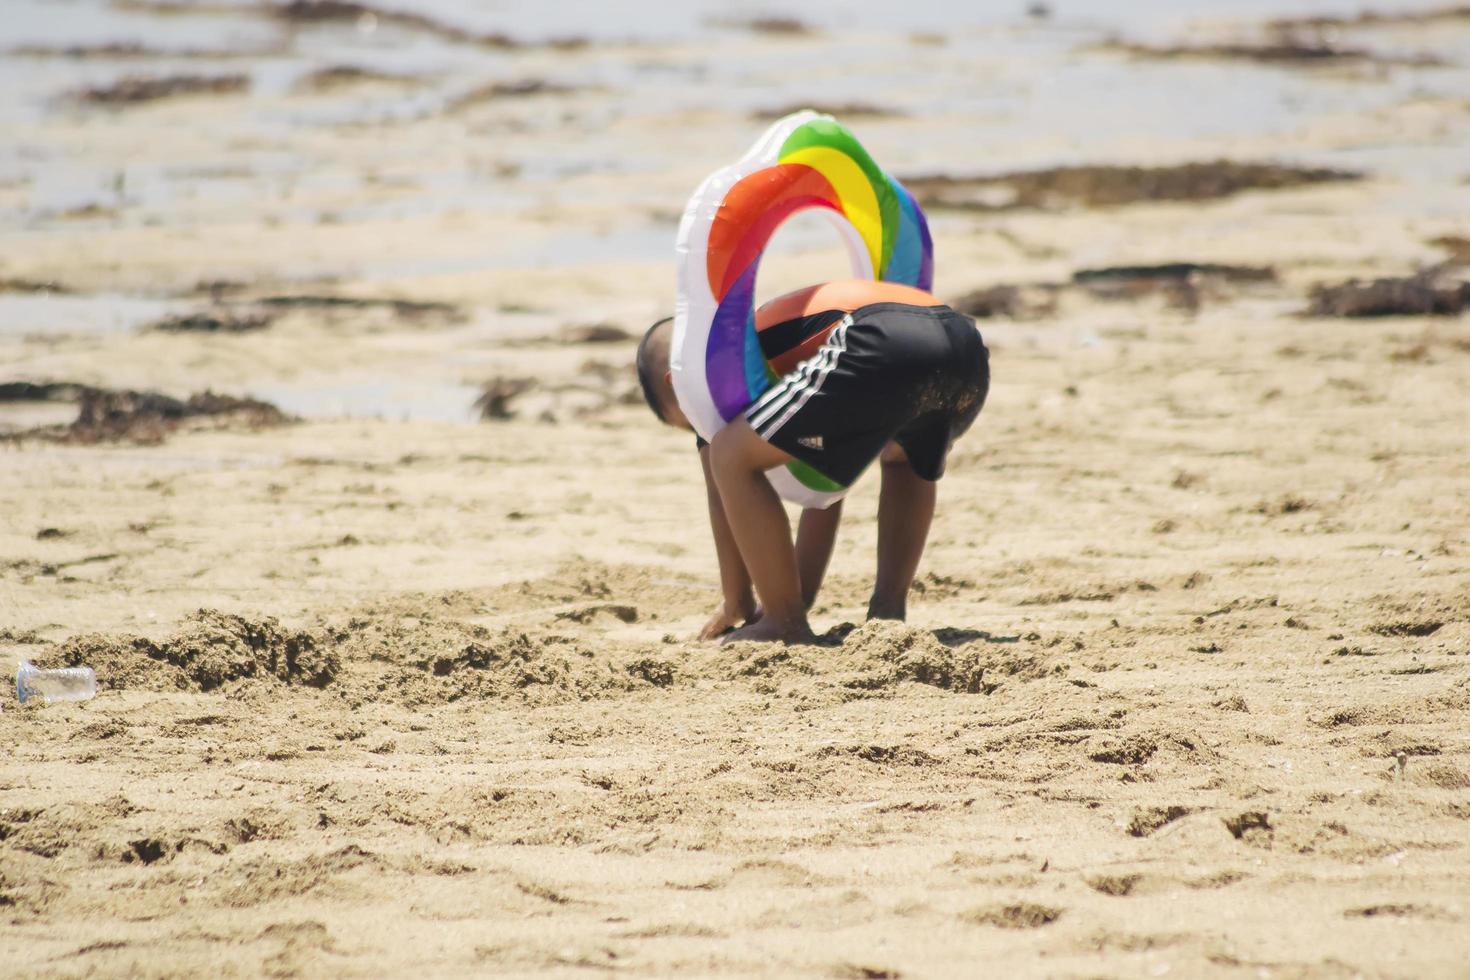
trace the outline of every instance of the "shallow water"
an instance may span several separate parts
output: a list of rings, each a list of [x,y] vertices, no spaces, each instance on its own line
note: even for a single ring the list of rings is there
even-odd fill
[[[63,334],[105,334],[127,332],[174,313],[182,312],[187,306],[178,302],[114,294],[71,295],[52,293],[22,293],[18,294],[0,294],[0,335],[19,336],[41,336]]]
[[[306,418],[363,417],[390,420],[416,420],[446,422],[471,422],[479,418],[473,404],[482,391],[476,386],[452,383],[375,380],[344,381],[328,377],[294,380],[290,383],[254,383],[247,385],[249,395],[274,404],[284,412]]]
[[[1390,53],[1432,52],[1455,63],[1448,67],[1353,68],[1318,71],[1196,61],[1139,62],[1096,48],[1108,39],[1190,43],[1258,36],[1262,17],[1357,12],[1358,0],[1147,0],[1134,4],[1055,0],[1048,18],[1029,17],[1021,0],[967,4],[922,0],[879,10],[847,0],[813,0],[798,11],[817,37],[760,37],[730,21],[752,10],[717,0],[611,5],[584,0],[548,5],[433,0],[397,6],[465,30],[500,33],[529,42],[575,35],[593,43],[576,51],[486,48],[388,22],[283,25],[249,2],[165,16],[100,0],[10,0],[4,47],[140,43],[173,55],[142,58],[0,57],[0,122],[14,137],[0,143],[0,228],[58,236],[160,227],[199,237],[246,219],[286,228],[504,216],[541,231],[512,236],[468,235],[435,253],[312,254],[288,274],[390,283],[504,268],[542,269],[668,259],[685,185],[744,149],[742,144],[700,146],[648,137],[684,118],[724,114],[752,136],[764,124],[749,114],[808,102],[873,104],[896,115],[848,120],[887,168],[897,173],[974,173],[1085,162],[1148,163],[1198,159],[1205,155],[1270,156],[1260,148],[1296,144],[1293,161],[1366,170],[1402,182],[1401,210],[1421,209],[1425,195],[1454,193],[1466,165],[1455,134],[1420,134],[1390,146],[1299,138],[1324,121],[1388,111],[1412,99],[1462,98],[1470,79],[1470,32],[1384,29],[1340,41]],[[249,75],[251,91],[178,145],[177,158],[138,142],[169,108],[91,109],[66,100],[67,93],[137,74],[236,74]],[[0,295],[0,337],[118,334],[183,307],[170,295],[188,286],[174,281],[151,292],[110,288],[80,296]],[[337,383],[280,386],[275,397],[290,412],[463,418],[462,391],[443,398],[399,384]],[[462,114],[448,110],[455,100],[487,82],[525,80],[572,86],[574,94],[503,100]],[[343,64],[411,77],[412,82],[303,93],[297,86],[312,71]],[[771,254],[841,255],[823,225],[796,222],[778,234]],[[435,154],[423,154],[426,137],[397,138],[409,126],[433,126]],[[5,274],[14,238],[0,230],[0,278]],[[1412,12],[1424,3],[1382,0],[1374,9]]]
[[[1342,101],[1342,85],[1305,73],[1187,65],[1139,66],[1111,56],[1076,57],[1077,47],[1116,36],[1156,41],[1194,39],[1198,24],[1238,23],[1225,34],[1244,33],[1255,16],[1353,12],[1356,2],[1308,0],[1285,4],[1251,0],[1198,0],[1185,4],[1154,0],[1125,6],[1088,0],[1054,3],[1048,20],[1028,19],[1020,2],[977,2],[958,15],[951,4],[927,0],[880,12],[834,0],[802,5],[801,18],[823,30],[818,57],[806,39],[759,39],[726,23],[731,6],[714,2],[646,2],[632,18],[620,6],[586,2],[536,6],[434,1],[410,8],[465,28],[532,40],[565,35],[630,44],[553,56],[537,67],[564,84],[606,86],[614,114],[701,108],[752,109],[817,97],[830,102],[867,101],[916,114],[987,111],[987,138],[1000,144],[1043,130],[1064,129],[1078,149],[1103,143],[1122,126],[1133,136],[1186,137],[1251,132],[1333,108]],[[64,45],[135,41],[165,50],[198,49],[225,52],[279,50],[268,56],[250,59],[80,60],[10,58],[0,61],[0,122],[35,121],[54,111],[59,93],[138,71],[248,71],[257,95],[280,94],[313,68],[344,63],[426,78],[430,87],[362,101],[348,92],[284,117],[267,111],[242,122],[268,130],[353,122],[387,122],[430,114],[478,80],[522,76],[521,55],[459,43],[388,24],[366,32],[347,23],[289,27],[249,13],[160,16],[114,8],[99,0],[13,0],[8,11],[11,44]],[[950,41],[914,61],[910,34],[943,33]],[[1374,5],[1382,10],[1413,10],[1421,5],[1398,0]],[[0,173],[15,167],[12,152],[0,151]],[[1377,86],[1391,100],[1399,85]],[[1221,70],[1233,76],[1229,86],[1218,85]],[[946,161],[942,143],[930,159]]]

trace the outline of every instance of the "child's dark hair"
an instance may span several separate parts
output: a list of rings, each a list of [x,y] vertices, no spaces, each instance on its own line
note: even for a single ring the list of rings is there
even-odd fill
[[[668,420],[660,404],[656,383],[655,370],[651,364],[648,350],[651,340],[660,327],[672,321],[673,317],[665,317],[652,324],[645,333],[638,346],[636,356],[636,366],[639,380],[643,395],[648,405],[660,422],[668,424]]]

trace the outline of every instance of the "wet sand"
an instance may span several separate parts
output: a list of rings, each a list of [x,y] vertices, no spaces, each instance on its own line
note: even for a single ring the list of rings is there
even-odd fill
[[[270,46],[286,53],[163,61],[30,54],[34,89],[59,96],[142,74],[248,74],[248,87],[104,108],[13,98],[17,148],[0,169],[3,382],[265,399],[296,420],[203,416],[76,436],[74,401],[0,401],[0,663],[92,664],[102,692],[81,705],[5,705],[0,718],[0,972],[17,975],[668,974],[890,976],[1462,976],[1470,942],[1470,322],[1464,315],[1312,316],[1318,287],[1409,275],[1453,258],[1470,225],[1464,20],[1336,24],[1335,44],[1394,55],[1391,64],[1309,67],[1122,55],[1060,12],[1054,21],[885,40],[822,23],[810,35],[710,27],[711,36],[550,44],[558,24],[513,50],[445,38],[466,62],[414,84],[391,23],[281,28],[247,16],[208,37],[155,12],[157,48]],[[953,456],[907,625],[861,623],[872,573],[876,480],[854,490],[815,622],[822,645],[787,649],[693,643],[718,588],[690,439],[654,425],[634,392],[630,343],[598,323],[636,332],[670,305],[672,224],[690,187],[761,128],[753,114],[810,94],[781,73],[797,55],[839,66],[880,51],[893,83],[879,97],[834,81],[832,98],[902,109],[851,124],[900,176],[952,177],[933,212],[940,296],[1016,286],[1001,315],[981,320],[996,374],[989,405]],[[1010,202],[979,178],[1060,167],[1172,168],[1221,160],[1352,171],[1360,178],[1181,198],[1129,173],[1124,201],[1055,193],[1057,175],[1024,179],[1042,195]],[[1134,126],[1023,120],[1061,98],[1039,88],[1027,58],[1054,58],[1060,80],[1117,79],[1139,100]],[[763,294],[842,272],[837,245],[810,226],[763,269]],[[1201,122],[1188,103],[1229,104],[1229,88],[1281,114]],[[1260,25],[1234,23],[1139,43],[1234,46]],[[711,57],[751,65],[742,93],[703,87],[697,66]],[[533,76],[563,85],[451,105],[467,91]],[[347,59],[379,73],[296,84]],[[639,86],[683,88],[655,106],[627,94]],[[474,421],[487,383],[500,393],[494,420]],[[990,73],[995,103],[962,97]],[[1180,102],[1149,102],[1162,82]]]

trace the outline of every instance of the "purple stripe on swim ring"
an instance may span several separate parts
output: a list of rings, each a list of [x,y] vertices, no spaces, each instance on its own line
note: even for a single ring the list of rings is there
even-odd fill
[[[757,259],[736,280],[714,313],[706,347],[706,378],[714,404],[727,422],[745,409],[766,388],[768,375],[756,334],[753,304]]]
[[[934,253],[932,238],[925,213],[909,191],[895,181],[895,184],[915,217],[920,239],[920,250],[922,257],[920,268],[914,286],[926,291],[932,290]]]

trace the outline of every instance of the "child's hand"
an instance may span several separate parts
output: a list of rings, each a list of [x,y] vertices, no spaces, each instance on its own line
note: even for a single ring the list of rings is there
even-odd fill
[[[723,603],[721,607],[707,622],[699,633],[699,640],[714,639],[748,622],[758,619],[758,609],[742,609]]]

